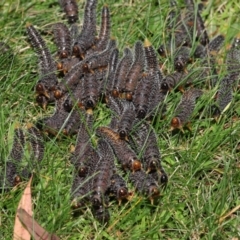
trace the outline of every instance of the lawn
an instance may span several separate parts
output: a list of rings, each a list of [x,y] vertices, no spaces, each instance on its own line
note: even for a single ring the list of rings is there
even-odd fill
[[[108,226],[103,226],[95,220],[89,207],[81,216],[76,217],[72,214],[70,195],[73,167],[69,160],[71,147],[75,144],[76,136],[68,137],[58,136],[50,138],[45,136],[45,153],[40,170],[35,172],[32,185],[32,192],[34,217],[47,231],[55,233],[62,239],[187,239],[240,239],[240,97],[239,86],[234,88],[233,99],[230,106],[217,121],[207,114],[212,103],[219,84],[214,88],[208,89],[197,82],[196,87],[202,88],[203,94],[197,103],[191,118],[191,130],[177,131],[170,131],[170,123],[182,94],[177,91],[171,91],[165,100],[167,107],[165,118],[156,117],[153,125],[158,137],[158,143],[162,156],[162,164],[169,177],[169,181],[167,187],[161,191],[161,196],[157,204],[153,205],[136,192],[129,182],[129,187],[133,193],[132,200],[119,206],[116,202],[111,201],[109,207],[111,218]],[[46,42],[52,54],[56,53],[56,48],[50,28],[51,24],[61,21],[67,23],[61,10],[57,0],[25,1],[2,0],[0,4],[0,41],[6,42],[12,49],[6,53],[0,53],[0,100],[1,104],[0,121],[0,135],[1,155],[0,170],[3,171],[7,159],[13,142],[13,132],[15,124],[19,122],[22,128],[26,130],[26,123],[30,122],[35,124],[37,120],[52,114],[54,110],[54,106],[50,106],[44,111],[35,101],[34,87],[38,79],[38,67],[37,58],[28,40],[26,32],[26,24],[31,23],[37,28]],[[168,1],[146,0],[122,0],[116,1],[110,0],[98,2],[97,20],[100,26],[101,7],[105,4],[109,6],[111,13],[112,31],[111,35],[117,39],[120,52],[127,46],[132,48],[137,40],[143,41],[147,37],[156,49],[167,41],[166,19],[170,11]],[[217,70],[220,80],[226,72],[225,57],[233,39],[240,31],[240,5],[232,1],[209,1],[204,2],[205,6],[201,13],[205,23],[210,39],[220,34],[225,35],[225,42],[216,57],[217,61]],[[17,206],[27,182],[23,182],[8,192],[1,191],[0,198],[0,239],[12,239],[12,234]],[[110,119],[110,111],[103,103],[99,103],[94,112],[94,128],[107,125]],[[164,73],[169,73],[173,71],[172,56],[165,59],[159,57]],[[80,25],[83,17],[84,0],[78,0]],[[25,152],[24,162],[31,161],[27,146]],[[197,68],[200,64],[192,65]]]

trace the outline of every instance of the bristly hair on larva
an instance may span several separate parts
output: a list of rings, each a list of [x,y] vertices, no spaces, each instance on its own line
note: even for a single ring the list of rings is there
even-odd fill
[[[96,16],[97,0],[87,0],[86,3],[84,13],[84,19],[81,32],[78,37],[77,37],[73,47],[73,53],[75,56],[83,59],[85,56],[87,50],[91,48],[94,44],[96,40]]]
[[[87,55],[89,55],[93,53],[94,52],[100,52],[104,50],[107,46],[110,38],[111,30],[110,12],[108,6],[106,5],[104,5],[102,9],[101,18],[101,25],[98,37],[97,38],[96,42],[92,48],[87,51]]]
[[[60,59],[70,57],[71,53],[71,37],[70,32],[67,26],[63,23],[57,23],[53,25],[54,40],[56,45],[58,49],[58,55]]]
[[[126,95],[125,98],[130,101],[132,100],[138,81],[141,79],[142,75],[145,65],[145,57],[144,50],[142,42],[138,41],[135,43],[134,50],[134,59],[133,63],[130,68],[127,74],[126,79],[124,91]]]
[[[238,37],[236,37],[233,42],[231,47],[227,54],[226,62],[227,66],[228,74],[230,75],[230,79],[234,82],[238,79],[239,79],[240,71],[239,72],[240,64],[240,38]]]
[[[112,148],[117,158],[121,164],[123,169],[125,170],[136,171],[140,170],[142,168],[141,163],[138,159],[135,152],[129,147],[125,141],[120,139],[119,134],[115,132],[111,129],[107,127],[100,127],[96,130],[96,134],[101,137],[105,139],[108,141]]]
[[[137,118],[141,119],[145,118],[148,112],[149,108],[149,93],[151,92],[154,82],[154,78],[157,77],[150,72],[146,73],[148,74],[143,74],[143,76],[141,80],[139,82],[136,89],[135,94],[133,98],[133,103],[135,107],[135,111],[137,116]]]
[[[124,108],[119,120],[118,125],[118,132],[120,139],[124,140],[128,140],[128,136],[130,132],[132,129],[133,123],[136,117],[135,108],[132,102],[124,102]]]
[[[119,203],[119,205],[121,204],[122,200],[128,200],[129,196],[129,193],[128,188],[126,182],[118,173],[114,173],[111,178],[111,184],[108,190],[110,194],[111,194],[116,198]]]
[[[218,118],[220,114],[224,112],[230,104],[232,100],[233,96],[233,82],[229,75],[227,75],[221,80],[219,88],[217,92],[216,102],[217,108],[213,115],[216,118]]]
[[[84,60],[83,70],[84,72],[91,71],[97,69],[106,69],[108,65],[110,59],[111,53],[116,47],[117,45],[116,39],[110,39],[108,43],[108,44],[107,48],[103,51],[99,53],[93,54],[85,59]]]
[[[33,47],[38,56],[39,61],[40,73],[40,78],[37,83],[35,88],[37,93],[43,95],[48,99],[50,99],[50,92],[54,90],[58,82],[57,78],[55,73],[56,69],[55,65],[50,52],[46,45],[45,41],[43,39],[40,34],[35,28],[35,27],[29,24],[28,24],[26,29],[30,40],[31,44]]]
[[[118,48],[114,48],[109,58],[109,61],[107,75],[106,80],[104,85],[104,89],[102,90],[105,95],[107,101],[108,96],[110,95],[113,90],[114,82],[114,78],[115,74],[119,59],[119,52]]]
[[[43,137],[40,132],[33,124],[29,123],[27,123],[27,125],[29,137],[28,136],[31,145],[32,153],[31,159],[34,163],[34,161],[38,161],[38,162],[42,161],[42,160],[44,156],[44,151],[45,147],[44,146],[44,142]]]
[[[6,162],[6,177],[5,181],[4,188],[8,189],[13,187],[20,183],[22,179],[21,173],[20,164],[24,155],[24,151],[25,139],[23,131],[20,127],[20,123],[17,123],[14,130],[13,144],[11,150],[10,154]]]
[[[187,64],[191,62],[191,56],[190,58],[191,49],[188,47],[183,46],[175,50],[174,66],[175,70],[180,72],[182,71],[186,72],[186,68]]]
[[[65,13],[69,23],[71,24],[74,23],[78,20],[78,5],[76,1],[77,0],[59,0],[59,3]]]
[[[113,174],[114,162],[114,156],[112,152],[112,150],[108,144],[104,139],[100,139],[98,142],[98,151],[100,158],[99,162],[97,164],[94,169],[94,172],[97,174],[93,177],[92,182],[92,194],[91,199],[92,205],[96,207],[101,205],[106,206],[105,197],[106,192],[110,185],[110,180]]]
[[[95,108],[95,107],[98,102],[100,95],[99,88],[99,84],[97,80],[96,79],[96,74],[94,73],[89,72],[84,75],[83,83],[83,87],[82,98],[81,100],[86,109],[91,109]]]
[[[127,74],[133,61],[133,56],[132,52],[129,48],[125,48],[124,51],[123,57],[122,57],[117,65],[116,72],[114,76],[113,85],[112,96],[115,97],[119,97],[125,85]]]
[[[129,177],[130,180],[133,184],[137,191],[143,194],[148,197],[152,204],[154,203],[154,199],[159,197],[160,195],[159,187],[157,183],[151,175],[147,174],[143,171],[136,171],[138,172],[131,173]]]
[[[196,100],[198,98],[203,94],[202,90],[198,89],[191,89],[183,93],[183,95],[181,101],[177,107],[175,111],[175,116],[171,121],[171,129],[182,129],[189,119],[194,109]]]

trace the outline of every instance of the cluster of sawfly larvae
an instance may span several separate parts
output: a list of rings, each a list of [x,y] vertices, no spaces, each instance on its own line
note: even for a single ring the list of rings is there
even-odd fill
[[[200,8],[194,4],[192,0],[185,0],[185,7],[181,8],[172,0],[170,5],[171,9],[168,18],[168,29],[175,29],[169,32],[167,43],[158,47],[156,51],[148,39],[143,42],[136,41],[133,48],[124,47],[122,57],[118,49],[116,39],[110,37],[111,33],[110,11],[107,5],[102,7],[100,29],[97,35],[96,12],[97,0],[86,0],[81,31],[78,26],[78,8],[76,2],[72,0],[61,0],[60,3],[67,16],[70,27],[63,23],[52,24],[52,31],[57,48],[56,59],[54,59],[41,35],[33,25],[28,24],[26,29],[29,41],[39,59],[39,78],[35,86],[36,98],[37,103],[44,109],[50,104],[55,104],[55,111],[52,115],[38,120],[36,127],[28,124],[29,137],[32,148],[34,160],[31,167],[27,166],[22,169],[16,168],[24,155],[24,134],[18,126],[15,130],[13,146],[6,167],[6,177],[5,186],[14,187],[21,179],[28,178],[32,171],[43,158],[44,148],[42,134],[55,135],[61,132],[69,137],[77,133],[76,144],[71,154],[70,161],[74,167],[73,181],[71,190],[72,208],[80,211],[90,204],[94,218],[103,223],[107,223],[110,218],[108,207],[110,198],[115,198],[118,202],[127,201],[131,198],[133,192],[128,190],[128,180],[138,193],[146,196],[153,205],[160,196],[160,192],[166,185],[168,181],[168,176],[162,166],[161,154],[158,145],[158,138],[151,123],[157,115],[164,116],[166,109],[165,99],[172,89],[179,90],[183,93],[170,124],[172,130],[178,129],[182,130],[188,124],[195,107],[197,99],[204,94],[204,90],[193,87],[195,85],[212,88],[218,87],[213,106],[212,117],[218,117],[230,103],[233,96],[232,92],[239,78],[240,56],[240,39],[236,38],[228,52],[226,59],[227,73],[222,79],[218,79],[216,53],[220,50],[224,40],[224,35],[219,35],[210,41],[200,14]],[[93,128],[94,119],[93,113],[101,100],[111,111],[111,118],[108,126],[99,126],[94,133]],[[164,58],[170,54],[174,56],[174,72],[164,76],[158,60],[157,52]],[[200,60],[202,68],[189,68],[196,59]],[[92,137],[95,133],[98,139],[96,148],[92,143]],[[193,43],[197,40],[198,45],[193,51]]]

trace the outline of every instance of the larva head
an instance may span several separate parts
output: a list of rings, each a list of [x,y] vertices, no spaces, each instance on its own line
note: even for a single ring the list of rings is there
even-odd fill
[[[86,177],[86,176],[88,172],[88,170],[86,166],[80,166],[78,169],[78,173],[79,177]]]
[[[89,72],[89,65],[90,64],[87,63],[83,64],[82,69],[83,72],[85,73]]]
[[[127,199],[129,195],[128,190],[126,187],[120,187],[117,193],[117,198],[118,200]]]
[[[71,111],[73,106],[72,105],[68,99],[64,102],[63,106],[66,111],[69,112]]]
[[[134,172],[137,171],[141,170],[142,166],[141,162],[138,160],[134,159],[130,159],[128,165],[130,170]]]
[[[170,90],[170,89],[169,85],[165,82],[164,81],[161,85],[161,90],[162,92],[166,92]]]
[[[16,186],[22,181],[20,176],[19,175],[15,175],[14,178],[14,186]]]
[[[157,186],[155,185],[150,185],[148,189],[147,195],[151,198],[149,199],[153,199],[159,196],[160,194],[160,192]]]
[[[139,109],[137,113],[137,116],[140,120],[141,119],[145,118],[146,114],[146,111],[143,109]]]
[[[163,173],[161,176],[160,180],[161,184],[167,184],[168,180],[168,177],[166,173]]]
[[[74,210],[76,210],[84,206],[84,204],[80,201],[77,200],[79,199],[74,199],[71,204],[71,208]]]
[[[180,129],[182,124],[181,123],[180,119],[178,117],[174,117],[171,121],[171,127],[174,129],[178,129],[176,128]]]
[[[112,96],[116,98],[120,97],[119,96],[119,91],[117,89],[113,89],[112,92]]]
[[[157,50],[160,56],[165,57],[166,57],[166,51],[164,45],[161,45]]]
[[[110,215],[108,210],[106,209],[101,205],[102,206],[97,207],[99,208],[94,209],[94,212],[93,213],[95,217],[99,222],[103,224],[108,223],[110,219]]]
[[[133,95],[133,93],[131,92],[127,92],[125,95],[126,100],[131,101],[132,101]]]
[[[96,207],[100,206],[104,203],[102,203],[103,201],[102,196],[100,192],[94,192],[93,196],[92,197],[92,205]]]
[[[45,88],[43,84],[39,83],[36,85],[36,91],[37,93],[41,93],[45,92]]]
[[[63,63],[62,62],[58,62],[57,65],[57,70],[62,71],[63,69]]]
[[[148,172],[152,172],[157,170],[159,167],[159,161],[156,159],[151,159],[148,164]]]
[[[56,99],[60,99],[63,95],[62,91],[58,89],[54,91],[54,96]]]
[[[61,53],[59,55],[60,58],[68,58],[68,54],[69,55],[67,50],[65,50],[61,51]]]
[[[127,134],[125,130],[121,130],[120,129],[119,134],[120,139],[125,140],[126,140],[127,136]]]
[[[46,107],[48,103],[48,102],[47,98],[43,95],[38,95],[36,98],[36,102],[44,109],[46,109]]]
[[[72,51],[73,55],[77,57],[78,58],[83,59],[84,53],[80,46],[77,44],[76,43],[73,47]]]
[[[179,57],[175,59],[174,64],[175,70],[179,71],[183,71],[185,67],[186,64],[185,63],[184,59],[181,58],[183,57]]]
[[[93,109],[96,103],[94,99],[92,98],[88,99],[86,102],[86,107],[85,105],[86,109]]]

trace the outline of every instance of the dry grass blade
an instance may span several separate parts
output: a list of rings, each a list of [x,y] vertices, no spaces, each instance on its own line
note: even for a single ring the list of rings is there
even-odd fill
[[[29,233],[31,233],[31,234],[35,240],[60,240],[60,238],[53,234],[49,233],[42,227],[38,224],[36,220],[34,220],[32,216],[25,211],[24,209],[20,208],[17,212],[19,218],[23,225],[25,226]]]
[[[32,175],[24,191],[18,206],[17,211],[20,209],[24,209],[31,217],[32,213],[32,202],[31,193],[31,189]],[[13,240],[30,240],[31,238],[31,236],[27,230],[25,229],[20,221],[17,213],[15,217],[14,231],[13,236]]]

